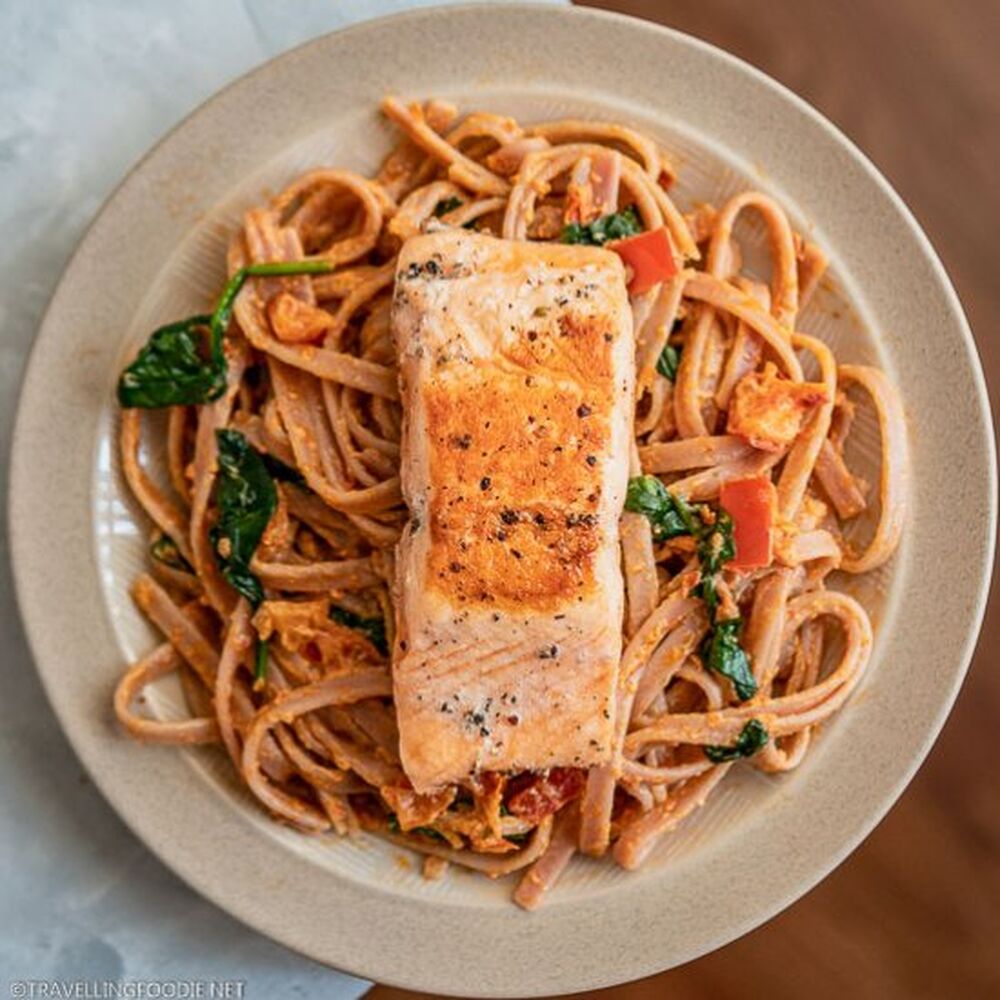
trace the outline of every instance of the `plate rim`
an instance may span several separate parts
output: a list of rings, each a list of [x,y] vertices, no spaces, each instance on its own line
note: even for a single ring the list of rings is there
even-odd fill
[[[46,622],[45,608],[31,607],[26,596],[33,573],[31,540],[15,530],[31,500],[24,490],[33,457],[24,429],[35,384],[40,378],[42,348],[58,335],[52,323],[62,290],[74,274],[95,231],[126,187],[141,176],[165,145],[233,91],[274,70],[276,64],[287,65],[335,39],[457,13],[491,16],[495,12],[522,11],[531,15],[622,23],[699,51],[749,77],[818,124],[836,146],[858,164],[898,214],[933,272],[949,308],[949,317],[963,341],[974,387],[987,459],[989,543],[981,561],[966,630],[946,696],[941,699],[919,745],[891,789],[884,793],[854,834],[799,880],[799,884],[763,911],[707,941],[686,957],[688,961],[732,940],[769,919],[806,893],[846,858],[875,827],[901,795],[930,750],[950,712],[968,670],[982,626],[994,562],[997,519],[996,444],[987,385],[977,347],[959,299],[945,267],[908,206],[868,158],[854,143],[810,104],[754,66],[709,43],[676,30],[622,14],[588,8],[506,3],[486,5],[471,4],[410,10],[356,24],[313,38],[241,75],[199,104],[163,135],[126,173],[95,214],[69,259],[47,305],[24,367],[11,442],[7,524],[17,605],[38,674],[64,733],[105,798],[141,841],[194,890],[252,928],[305,955],[329,963],[330,958],[287,938],[248,913],[242,896],[236,903],[223,886],[206,884],[204,877],[149,835],[120,789],[111,789],[80,744],[70,712],[61,704],[53,682],[54,665],[40,654]],[[456,995],[470,986],[453,979],[448,984],[422,976],[412,979],[387,977],[368,961],[362,967],[339,966],[358,975],[379,975],[378,981]],[[571,990],[596,988],[624,981],[620,976],[606,980],[591,973],[565,984]],[[536,995],[530,983],[514,982],[501,995]],[[649,975],[662,967],[646,957],[633,975]],[[498,995],[495,984],[491,984],[490,995]]]

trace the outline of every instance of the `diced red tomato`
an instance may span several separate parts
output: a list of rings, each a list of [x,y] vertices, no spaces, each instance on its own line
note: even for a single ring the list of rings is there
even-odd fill
[[[618,253],[631,272],[631,278],[628,287],[629,294],[640,294],[651,289],[657,284],[676,275],[677,267],[668,233],[665,227],[660,228],[608,243],[608,247]]]
[[[565,805],[582,794],[586,780],[585,771],[574,768],[554,767],[544,774],[529,774],[519,775],[511,779],[507,787],[506,807],[511,814],[531,822],[538,822],[543,818],[558,811]]]
[[[744,569],[762,568],[771,564],[773,555],[772,529],[776,507],[776,491],[768,476],[758,476],[751,478],[728,481],[723,484],[720,491],[720,505],[732,517],[735,555],[728,565],[735,568]]]

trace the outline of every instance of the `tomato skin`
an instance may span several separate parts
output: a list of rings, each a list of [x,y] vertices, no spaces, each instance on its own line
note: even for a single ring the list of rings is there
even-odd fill
[[[582,794],[586,779],[586,772],[577,768],[554,767],[544,774],[529,774],[519,775],[511,779],[507,787],[506,809],[513,815],[525,820],[536,823],[545,817],[559,811],[565,805]]]
[[[608,248],[619,254],[625,264],[630,268],[632,275],[628,288],[629,294],[641,294],[649,290],[659,283],[676,275],[678,270],[668,232],[664,226],[655,230],[647,231],[634,236],[607,243]]]
[[[735,556],[727,565],[739,569],[755,569],[769,566],[773,558],[773,525],[776,506],[776,492],[769,476],[756,477],[729,481],[723,484],[720,491],[720,505],[732,517]]]

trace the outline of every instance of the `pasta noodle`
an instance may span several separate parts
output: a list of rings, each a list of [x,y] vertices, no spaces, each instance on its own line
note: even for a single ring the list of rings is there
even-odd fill
[[[485,111],[465,116],[441,101],[407,105],[389,96],[381,108],[403,135],[373,179],[340,169],[313,169],[246,216],[227,257],[235,281],[247,266],[289,264],[292,270],[248,278],[236,295],[222,346],[226,378],[213,397],[169,406],[164,484],[142,465],[140,410],[122,413],[120,444],[124,479],[154,527],[153,564],[134,582],[133,598],[163,639],[121,677],[113,707],[126,732],[140,741],[181,745],[221,744],[246,787],[274,817],[310,834],[371,832],[425,854],[427,877],[440,877],[450,862],[496,878],[521,871],[514,901],[534,910],[578,851],[633,869],[708,799],[741,757],[763,772],[787,771],[801,763],[816,728],[842,707],[863,676],[873,640],[868,613],[857,600],[831,587],[834,570],[864,574],[890,559],[904,529],[908,473],[903,409],[895,389],[878,369],[838,362],[824,342],[796,330],[797,314],[826,267],[822,251],[799,236],[774,198],[752,190],[684,215],[667,193],[675,174],[658,142],[622,124],[569,120],[528,125]],[[626,601],[612,760],[585,773],[562,767],[539,773],[482,774],[434,793],[416,794],[400,765],[389,656],[393,641],[394,548],[406,521],[399,480],[401,411],[389,317],[396,257],[403,240],[432,227],[468,227],[510,240],[562,238],[569,223],[584,227],[631,210],[641,230],[664,231],[677,263],[672,276],[632,296],[638,384],[630,473],[684,523],[667,531],[650,510],[630,503],[620,522]],[[219,450],[228,433],[266,459],[271,504],[254,550],[243,562],[220,499],[231,458]],[[717,559],[730,484],[749,480],[773,499],[773,553],[757,565]],[[874,531],[859,552],[844,538],[843,524],[869,509],[866,489],[845,461],[852,389],[874,409],[882,443]],[[748,208],[763,218],[771,262],[769,284],[744,271],[733,223]],[[181,677],[192,717],[170,722],[145,716],[135,706],[147,686],[174,672]],[[721,666],[724,650],[748,665],[745,676]],[[805,359],[820,372],[816,383],[803,377]]]

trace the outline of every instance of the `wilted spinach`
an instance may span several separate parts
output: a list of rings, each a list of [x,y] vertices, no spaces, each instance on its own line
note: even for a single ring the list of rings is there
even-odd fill
[[[352,612],[332,604],[329,611],[329,618],[338,623],[361,632],[375,647],[382,655],[388,655],[388,645],[384,619],[375,617],[363,617]]]
[[[627,486],[625,509],[632,512],[643,514],[650,522],[654,539],[660,541],[683,535],[694,534],[699,530],[700,520],[684,498],[672,494],[656,476],[644,475],[630,479]]]
[[[118,399],[121,406],[147,408],[198,403],[216,399],[226,390],[226,366],[220,343],[218,352],[206,349],[212,317],[198,314],[182,321],[166,325],[155,330],[134,361],[125,369],[118,383]]]
[[[739,699],[745,700],[753,696],[757,689],[746,653],[740,644],[741,619],[737,617],[721,621],[717,619],[718,600],[717,579],[722,568],[735,554],[732,519],[726,511],[691,506],[683,497],[671,493],[656,476],[646,475],[632,478],[628,483],[625,510],[643,514],[650,522],[654,540],[659,541],[688,534],[694,539],[700,565],[699,582],[693,593],[704,601],[708,612],[711,628],[701,647],[702,658],[707,667],[731,679]]]
[[[765,726],[759,720],[751,719],[743,727],[735,744],[731,746],[707,746],[703,748],[706,756],[714,763],[720,763],[753,756],[769,742],[769,735]]]
[[[217,562],[226,580],[255,608],[264,600],[264,592],[260,580],[250,571],[250,563],[268,524],[277,507],[277,491],[263,456],[252,447],[243,434],[231,429],[216,430],[218,457],[218,471],[216,493],[217,521],[209,534]],[[266,677],[267,659],[267,643],[260,641],[256,649],[254,670],[255,684],[262,685]]]
[[[277,506],[277,490],[262,457],[249,443],[243,434],[231,429],[221,429],[216,432],[218,451],[218,472],[216,496],[218,519],[210,534],[217,561],[227,581],[256,608],[264,598],[263,586],[250,569],[252,557]]]
[[[437,218],[449,213],[460,207],[463,203],[462,199],[454,196],[443,199],[436,204],[432,214]]]
[[[583,244],[601,246],[610,241],[625,238],[642,232],[642,225],[634,205],[630,205],[618,212],[607,214],[589,223],[572,223],[565,226],[561,235],[561,242],[571,244]]]
[[[750,698],[757,692],[757,684],[751,671],[748,657],[739,642],[742,624],[742,620],[738,617],[720,621],[715,621],[713,627],[702,644],[701,655],[704,663],[712,670],[730,679],[734,686],[737,695],[742,701]]]
[[[267,470],[273,479],[301,486],[306,482],[304,476],[297,470],[269,453],[261,452],[260,456]]]
[[[197,315],[161,327],[154,331],[134,361],[125,369],[119,380],[117,394],[120,405],[125,408],[149,408],[206,403],[219,398],[226,391],[227,365],[222,341],[230,320],[235,299],[248,277],[327,273],[334,267],[328,260],[305,260],[253,264],[239,269],[227,283],[212,315]]]
[[[666,344],[661,352],[656,364],[656,368],[657,372],[672,382],[675,381],[680,360],[680,350],[670,344]]]

